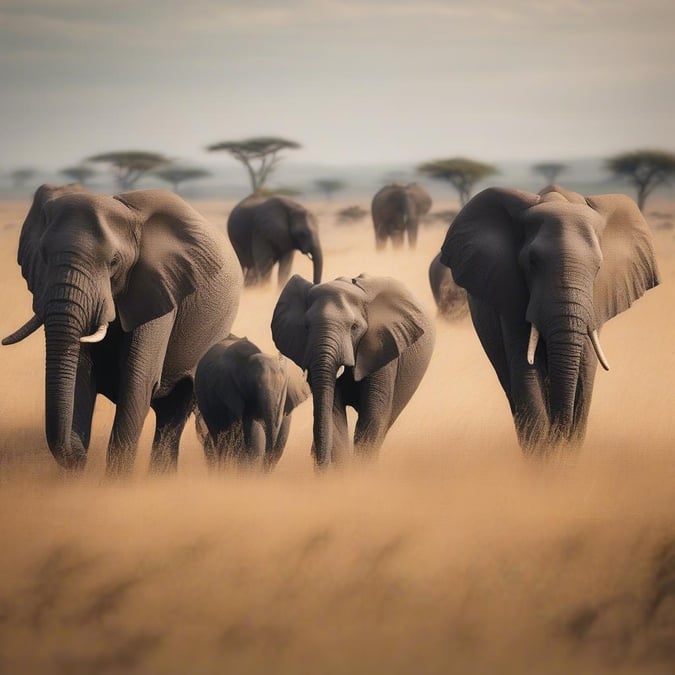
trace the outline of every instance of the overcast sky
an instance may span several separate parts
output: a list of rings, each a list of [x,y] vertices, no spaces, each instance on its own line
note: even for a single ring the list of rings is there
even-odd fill
[[[256,135],[281,135],[302,143],[303,149],[291,152],[294,161],[333,164],[415,162],[460,154],[484,161],[512,159],[562,159],[596,156],[647,146],[675,150],[675,2],[671,0],[383,0],[316,0],[258,1],[190,0],[0,0],[0,170],[29,166],[59,169],[98,152],[128,149],[154,150],[201,165],[225,161],[225,156],[205,153],[206,144]]]

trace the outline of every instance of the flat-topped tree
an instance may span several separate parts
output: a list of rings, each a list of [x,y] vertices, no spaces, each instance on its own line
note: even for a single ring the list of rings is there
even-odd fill
[[[60,173],[75,182],[86,185],[89,179],[96,174],[95,170],[85,165],[80,165],[76,166],[68,167],[60,170]]]
[[[675,175],[675,154],[658,150],[643,149],[616,155],[608,159],[606,163],[607,168],[616,176],[625,178],[637,189],[637,204],[642,212],[648,197],[658,185],[669,183],[669,178]]]
[[[463,207],[470,197],[475,184],[488,176],[496,174],[497,170],[494,166],[465,158],[458,157],[436,160],[424,163],[417,167],[417,171],[434,179],[450,182],[459,193],[460,203]]]
[[[533,172],[543,176],[547,185],[550,185],[556,183],[558,176],[565,171],[568,167],[566,164],[558,162],[543,162],[535,164],[531,167]]]
[[[143,151],[121,151],[98,154],[88,158],[87,161],[108,164],[113,168],[119,189],[124,190],[132,189],[140,178],[149,172],[170,164],[172,160],[161,154]]]
[[[175,166],[169,166],[157,170],[152,173],[162,180],[171,184],[174,192],[179,193],[179,186],[186,181],[191,181],[207,177],[212,175],[210,171],[204,169],[198,168]]]
[[[264,186],[267,179],[283,157],[279,156],[279,152],[286,149],[298,149],[302,146],[294,141],[278,137],[255,137],[239,141],[224,141],[207,146],[207,151],[226,151],[243,164],[247,170],[250,179],[252,192],[259,193]]]

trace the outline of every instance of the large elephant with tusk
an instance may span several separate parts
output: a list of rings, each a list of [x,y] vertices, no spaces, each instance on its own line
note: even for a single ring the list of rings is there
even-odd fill
[[[467,290],[474,327],[507,396],[521,447],[528,453],[543,454],[560,445],[582,443],[585,433],[597,363],[610,369],[597,335],[605,322],[628,307],[659,281],[650,230],[634,201],[623,195],[602,195],[587,197],[551,185],[538,194],[492,187],[476,195],[459,213],[448,230],[440,260],[451,269],[455,281]]]
[[[137,191],[113,196],[93,194],[76,185],[56,187],[43,185],[36,192],[20,235],[18,261],[33,297],[33,316],[24,326],[2,341],[5,345],[21,341],[44,324],[46,347],[46,435],[50,450],[59,464],[68,469],[80,469],[85,465],[96,394],[101,393],[117,405],[107,453],[107,470],[111,475],[130,472],[142,426],[150,407],[157,415],[150,466],[156,471],[172,470],[176,466],[180,436],[193,406],[193,374],[200,357],[211,345],[228,335],[237,311],[243,282],[240,266],[227,238],[174,193],[162,190]]]

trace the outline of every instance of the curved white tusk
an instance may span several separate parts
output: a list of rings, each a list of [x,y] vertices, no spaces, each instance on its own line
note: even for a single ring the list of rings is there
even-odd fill
[[[26,338],[38,329],[42,325],[42,321],[35,314],[30,320],[25,323],[22,327],[2,340],[2,345],[7,345],[14,344]]]
[[[599,337],[597,330],[593,330],[589,335],[598,360],[602,366],[606,371],[609,371],[609,365],[604,353],[600,344]]]
[[[302,373],[304,381],[308,381],[308,371],[307,369],[303,369]]]
[[[80,338],[80,342],[85,343],[96,343],[101,341],[105,338],[108,328],[108,324],[101,324],[98,328],[96,332],[90,335],[84,336]]]
[[[529,365],[533,365],[534,361],[536,348],[539,340],[539,332],[535,325],[531,323],[531,329],[528,347],[527,356],[527,360]]]
[[[306,255],[310,261],[313,261],[313,256],[309,251]]]
[[[345,369],[344,365],[341,365],[338,369],[337,371],[336,378],[337,379],[344,373]]]

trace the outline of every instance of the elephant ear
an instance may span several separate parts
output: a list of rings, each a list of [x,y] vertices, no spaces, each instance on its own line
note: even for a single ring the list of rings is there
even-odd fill
[[[305,315],[307,308],[309,290],[313,285],[301,276],[296,274],[285,285],[280,295],[274,310],[271,325],[273,340],[280,352],[289,358],[302,368],[306,368],[305,357],[307,345],[307,327],[305,323]]]
[[[431,322],[422,309],[419,303],[403,284],[393,278],[383,277],[372,277],[362,274],[354,279],[353,283],[364,291],[366,295],[365,311],[368,328],[360,340],[356,349],[354,372],[354,381],[359,381],[383,367],[398,357],[421,337],[431,326]]]
[[[298,368],[292,364],[287,364],[287,370],[288,376],[286,402],[285,403],[284,414],[288,415],[299,405],[305,401],[309,396],[311,391],[307,382]]]
[[[596,326],[600,327],[604,322],[627,309],[648,290],[658,285],[659,279],[650,230],[636,203],[625,194],[591,196],[587,198],[587,203],[603,217],[606,225],[600,235],[600,242],[603,258],[594,286],[594,305],[596,317]]]
[[[527,287],[518,262],[518,254],[524,238],[520,217],[528,208],[535,205],[541,199],[538,195],[522,191],[499,188],[488,188],[475,196],[461,209],[449,229],[441,249],[441,262],[451,269],[453,278],[458,285],[466,289],[470,295],[485,302],[500,314],[507,315],[514,313],[525,315],[527,300]]]
[[[126,289],[115,299],[123,330],[128,332],[140,325],[171,312],[189,295],[202,284],[208,284],[221,270],[223,262],[219,247],[215,241],[215,232],[203,217],[175,194],[164,190],[144,190],[117,195],[115,199],[126,205],[132,213],[134,234],[139,244],[138,260],[129,273]]]
[[[44,288],[43,277],[45,270],[45,266],[40,247],[43,236],[50,226],[50,220],[45,209],[46,205],[52,200],[66,194],[85,192],[84,188],[76,183],[63,186],[55,186],[43,184],[35,192],[31,206],[22,226],[19,242],[17,260],[22,270],[22,275],[26,280],[28,289],[34,294],[33,308],[37,312],[37,298],[35,294]]]

